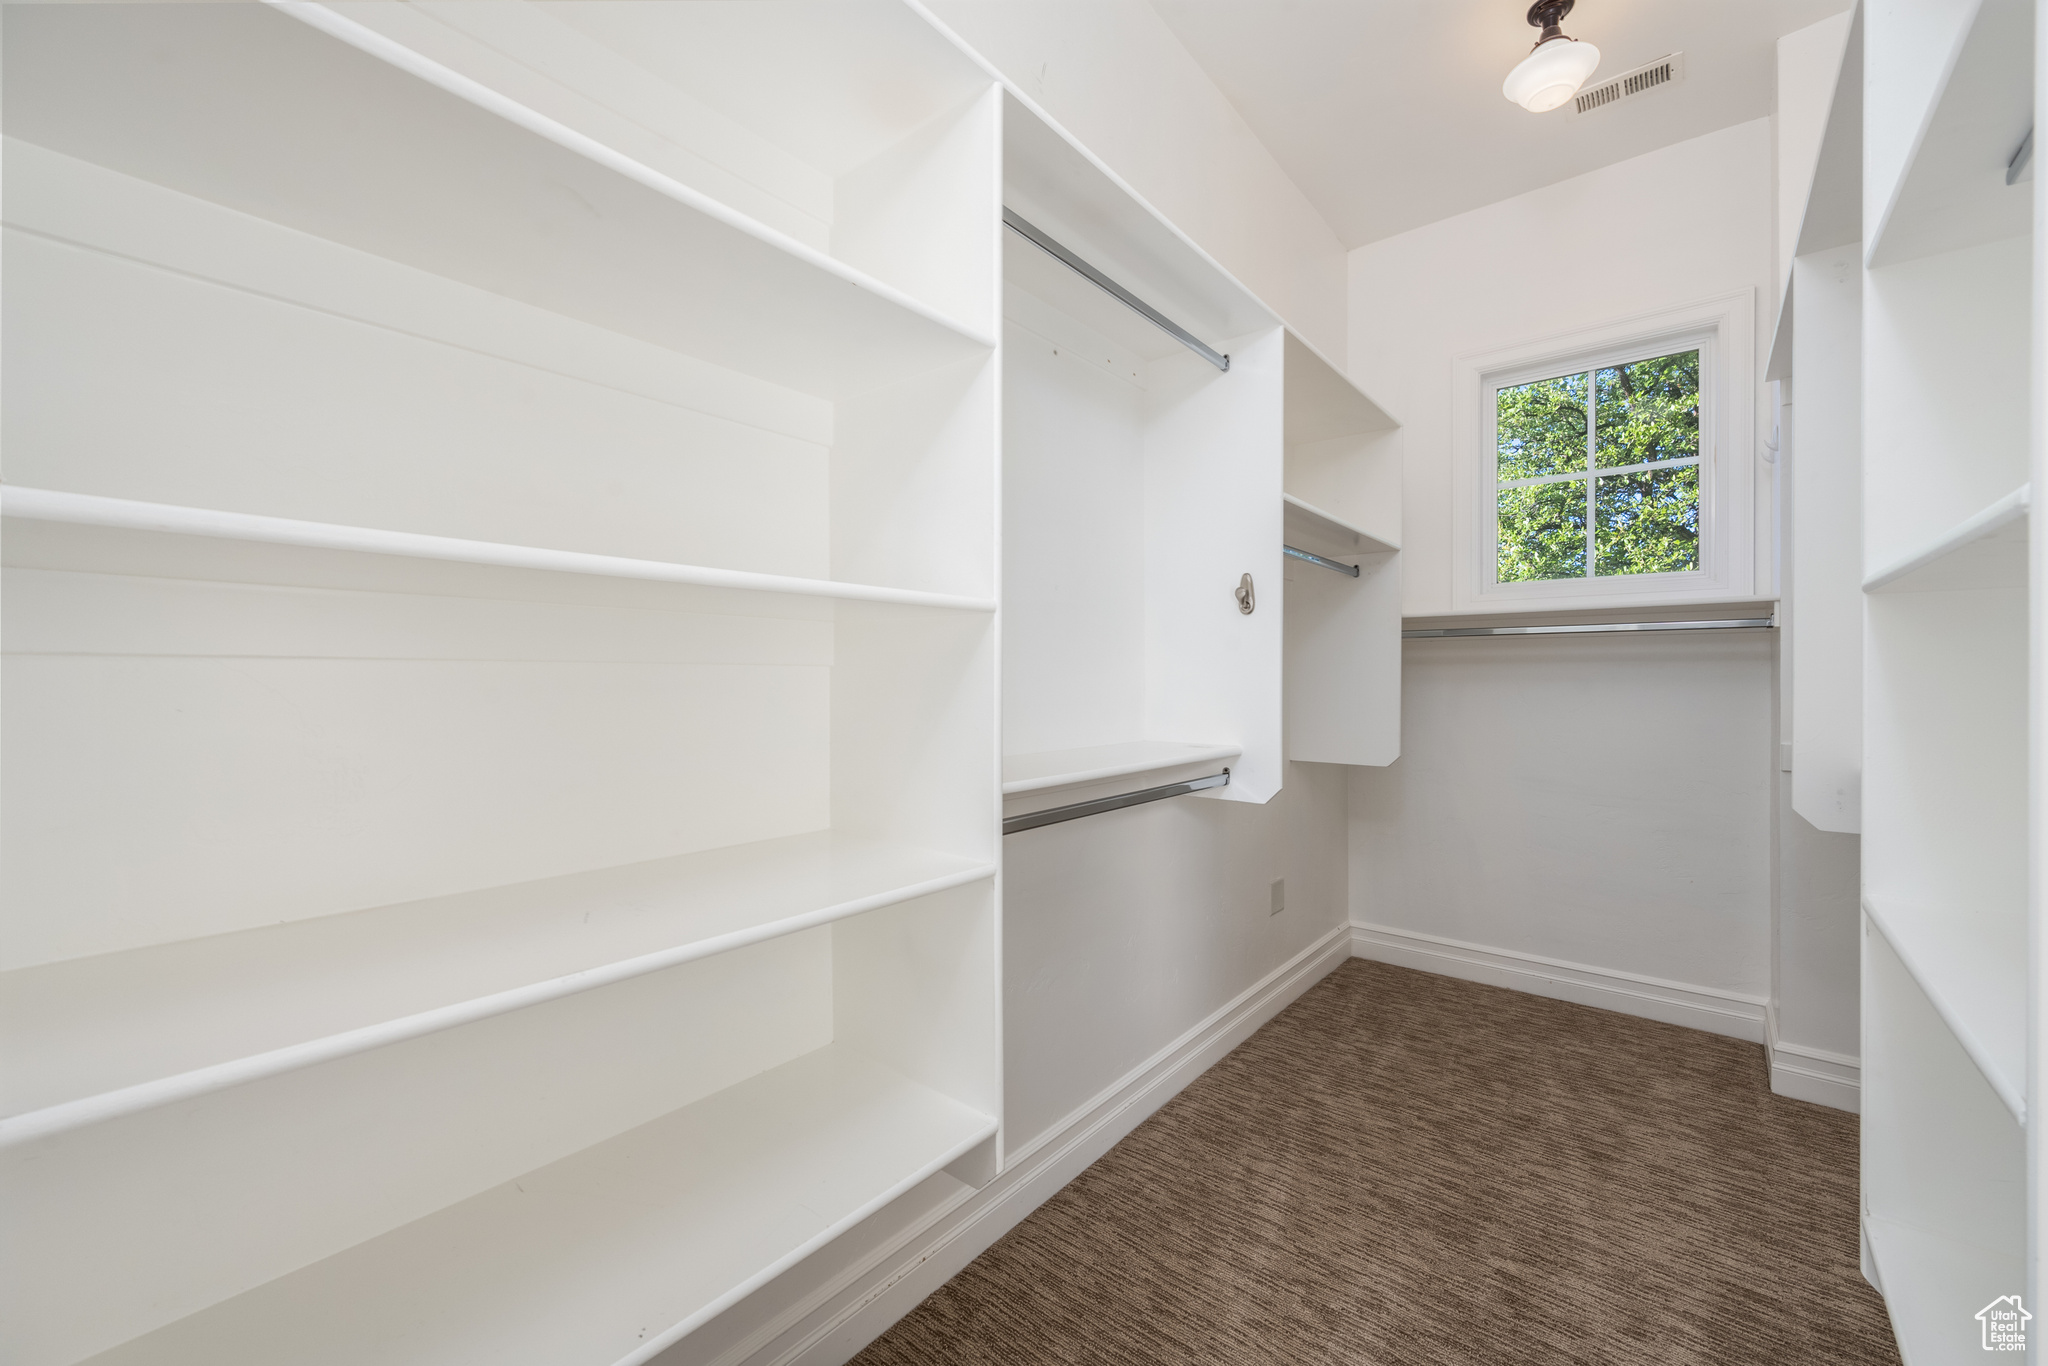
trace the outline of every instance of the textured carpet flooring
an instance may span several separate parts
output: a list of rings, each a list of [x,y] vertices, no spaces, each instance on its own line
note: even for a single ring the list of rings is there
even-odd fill
[[[1882,1303],[1857,1272],[1855,1117],[1770,1094],[1759,1046],[1518,993],[1352,959],[1208,1072],[861,1354],[856,1366],[1076,1363],[1413,1366],[1479,1362],[1803,1366],[1897,1362]]]

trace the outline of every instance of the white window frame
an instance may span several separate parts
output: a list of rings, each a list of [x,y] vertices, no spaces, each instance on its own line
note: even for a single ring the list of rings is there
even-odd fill
[[[1736,601],[1754,596],[1754,314],[1752,293],[1744,291],[1454,360],[1452,610],[1505,611]],[[1510,582],[1497,582],[1497,393],[1501,388],[1696,349],[1701,352],[1700,514],[1699,569],[1681,572]]]

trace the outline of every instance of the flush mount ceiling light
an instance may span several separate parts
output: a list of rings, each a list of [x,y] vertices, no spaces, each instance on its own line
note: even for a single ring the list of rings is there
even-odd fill
[[[1544,112],[1558,107],[1571,99],[1597,67],[1601,56],[1596,46],[1570,38],[1561,32],[1558,22],[1573,9],[1574,0],[1539,0],[1529,8],[1526,21],[1542,30],[1534,50],[1509,73],[1503,85],[1504,96],[1532,112]]]

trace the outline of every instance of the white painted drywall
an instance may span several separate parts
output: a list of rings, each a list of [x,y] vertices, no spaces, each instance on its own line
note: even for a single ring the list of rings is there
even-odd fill
[[[1471,638],[1409,641],[1404,652],[1402,757],[1386,769],[1351,769],[1352,920],[1723,992],[1763,997],[1769,985],[1771,801],[1772,641],[1765,633],[1700,632],[1613,636]]]
[[[1340,241],[1214,82],[1145,0],[927,0],[926,8],[1314,345],[1342,366],[1345,354],[1344,255]]]
[[[1857,1051],[1856,841],[1820,832],[1790,809],[1790,776],[1776,770],[1778,663],[1770,636],[1410,641],[1404,665],[1403,757],[1388,769],[1354,771],[1351,800],[1353,921],[1773,1001],[1780,1041],[1852,1060]],[[1351,254],[1352,373],[1405,417],[1407,614],[1449,611],[1452,360],[1702,297],[1754,289],[1760,327],[1770,326],[1777,288],[1774,124],[1760,119],[1361,248]],[[1774,583],[1771,499],[1779,471],[1758,469],[1758,583]]]
[[[1412,616],[1450,612],[1452,361],[1738,290],[1754,290],[1760,328],[1769,326],[1773,265],[1771,120],[1735,126],[1359,248],[1350,257],[1350,370],[1362,385],[1402,416],[1405,426],[1404,612]],[[1769,536],[1759,536],[1758,584],[1770,584]],[[1767,471],[1757,479],[1760,530],[1769,528]]]
[[[1010,836],[1005,841],[1005,1141],[1010,1151],[1022,1148],[1210,1013],[1346,919],[1345,768],[1289,763],[1284,790],[1266,805],[1188,800],[1169,801]],[[1271,913],[1271,882],[1286,879],[1286,909]]]

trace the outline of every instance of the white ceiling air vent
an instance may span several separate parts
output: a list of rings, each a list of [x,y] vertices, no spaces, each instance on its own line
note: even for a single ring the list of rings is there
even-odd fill
[[[1574,111],[1583,115],[1655,89],[1682,81],[1684,74],[1683,53],[1672,53],[1579,92],[1574,99]]]

